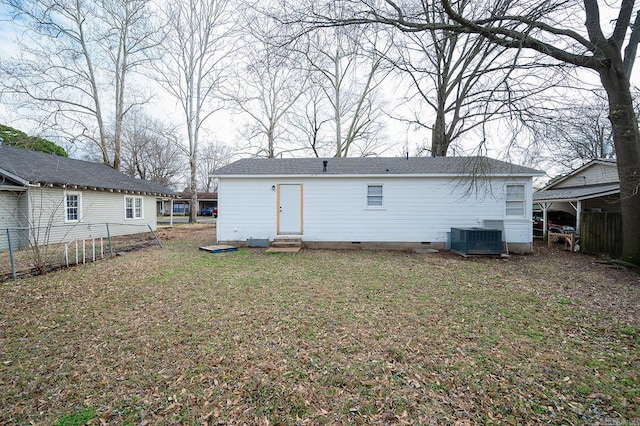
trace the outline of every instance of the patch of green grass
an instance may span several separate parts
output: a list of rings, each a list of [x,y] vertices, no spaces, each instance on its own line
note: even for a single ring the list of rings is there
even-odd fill
[[[62,416],[56,421],[55,426],[81,426],[86,424],[90,420],[98,416],[95,408],[89,407],[82,407],[75,412],[71,414],[67,414]]]

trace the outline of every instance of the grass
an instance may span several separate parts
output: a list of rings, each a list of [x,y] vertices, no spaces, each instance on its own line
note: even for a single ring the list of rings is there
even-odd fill
[[[116,424],[414,424],[486,424],[583,423],[632,424],[640,422],[640,276],[635,272],[607,268],[582,255],[541,249],[531,256],[515,256],[508,260],[461,258],[448,253],[430,254],[377,251],[304,251],[296,255],[267,255],[260,249],[213,255],[196,249],[214,240],[212,227],[183,227],[160,233],[165,249],[151,248],[102,262],[0,285],[0,424],[70,424],[74,421]]]

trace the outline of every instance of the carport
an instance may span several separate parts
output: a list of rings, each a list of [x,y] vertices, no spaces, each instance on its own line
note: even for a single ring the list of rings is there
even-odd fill
[[[586,210],[595,211],[603,211],[607,210],[619,211],[619,200],[620,188],[618,183],[608,183],[604,184],[588,185],[576,187],[544,189],[533,193],[533,202],[539,204],[543,214],[543,236],[546,237],[547,229],[547,211],[552,208],[568,211],[571,207],[576,214],[576,232],[580,234],[580,217],[582,212]]]

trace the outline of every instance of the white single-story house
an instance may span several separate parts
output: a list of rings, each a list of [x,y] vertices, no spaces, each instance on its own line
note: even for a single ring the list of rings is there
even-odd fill
[[[545,174],[533,169],[485,157],[431,157],[391,158],[370,157],[366,158],[306,158],[274,159],[252,158],[240,160],[217,170],[211,176],[219,178],[217,236],[217,244],[246,245],[249,239],[265,239],[272,241],[277,238],[294,236],[300,238],[304,247],[317,248],[446,248],[451,228],[501,228],[503,238],[511,252],[528,252],[532,250],[532,178]]]
[[[40,232],[27,234],[33,239],[35,235],[49,243],[60,242],[76,239],[104,236],[106,223],[114,225],[109,229],[110,236],[132,234],[157,229],[156,199],[171,199],[177,195],[171,190],[155,183],[130,177],[105,165],[7,146],[0,145],[0,251],[8,247],[7,239],[2,237],[2,230],[21,228],[39,228]],[[26,243],[14,241],[18,249]]]
[[[616,159],[595,159],[568,174],[552,182],[545,187],[533,193],[533,202],[538,204],[543,213],[544,229],[547,229],[547,211],[565,211],[576,216],[575,228],[579,234],[581,213],[585,211],[615,213],[620,213],[620,187]]]

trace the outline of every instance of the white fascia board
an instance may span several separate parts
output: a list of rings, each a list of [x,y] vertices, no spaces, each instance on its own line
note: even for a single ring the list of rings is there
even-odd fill
[[[23,192],[28,190],[28,186],[20,186],[4,185],[0,185],[0,191],[20,192]]]
[[[540,200],[534,200],[534,203],[555,202],[569,202],[580,201],[598,198],[613,195],[617,195],[621,192],[619,190],[615,190],[596,194],[590,194],[585,196],[570,198],[556,198]]]
[[[30,182],[22,178],[3,169],[0,169],[0,175],[3,175],[10,179],[15,181],[21,184],[26,186],[30,184]]]
[[[388,178],[433,178],[437,177],[454,178],[463,178],[474,177],[473,175],[465,174],[446,174],[442,173],[420,174],[331,174],[323,174],[296,174],[274,175],[248,174],[242,175],[238,174],[220,175],[210,175],[210,177],[221,178],[248,179],[264,178],[267,179],[292,179],[315,178]],[[482,178],[503,177],[510,178],[544,176],[544,173],[534,174],[505,174],[479,175],[477,177]]]

